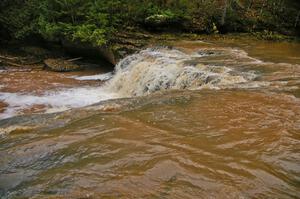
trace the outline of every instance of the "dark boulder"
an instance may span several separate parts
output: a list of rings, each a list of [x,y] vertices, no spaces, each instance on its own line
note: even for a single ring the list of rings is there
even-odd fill
[[[78,65],[70,61],[61,59],[48,59],[44,60],[45,67],[53,71],[58,72],[67,72],[80,70],[83,68]]]

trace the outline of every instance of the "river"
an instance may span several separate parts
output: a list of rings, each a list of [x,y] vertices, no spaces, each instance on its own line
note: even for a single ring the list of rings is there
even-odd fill
[[[120,61],[114,71],[98,69],[69,73],[56,73],[48,71],[36,71],[26,72],[10,70],[0,71],[0,198],[197,198],[300,198],[300,44],[281,42],[272,42],[243,39],[235,40],[179,41],[173,43],[171,47],[149,47]]]

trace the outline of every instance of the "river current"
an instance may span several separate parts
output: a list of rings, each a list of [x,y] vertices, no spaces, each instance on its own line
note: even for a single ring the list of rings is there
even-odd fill
[[[98,70],[70,73],[56,73],[48,71],[37,71],[25,72],[12,70],[0,71],[0,198],[300,198],[300,44],[241,40],[213,41],[182,41],[173,43],[171,47],[149,47],[125,58],[117,64],[114,71]]]

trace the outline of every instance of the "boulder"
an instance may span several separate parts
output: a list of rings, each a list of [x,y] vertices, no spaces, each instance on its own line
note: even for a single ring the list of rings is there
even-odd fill
[[[70,61],[61,59],[48,59],[44,60],[45,67],[53,71],[58,72],[67,72],[80,70],[83,68],[78,65]]]
[[[153,31],[179,31],[185,29],[186,24],[185,26],[186,21],[185,19],[172,13],[165,13],[161,14],[155,14],[148,17],[144,20],[143,25],[144,25],[146,29]]]
[[[170,17],[166,15],[158,14],[154,15],[153,15],[146,18],[145,21],[146,24],[154,27],[168,25],[169,21],[170,21]]]
[[[68,40],[64,39],[66,40],[62,40],[62,45],[63,47],[66,51],[67,52],[74,55],[87,57],[103,59],[114,65],[118,62],[117,61],[115,55],[110,46],[96,46],[90,43],[86,42],[74,41]]]

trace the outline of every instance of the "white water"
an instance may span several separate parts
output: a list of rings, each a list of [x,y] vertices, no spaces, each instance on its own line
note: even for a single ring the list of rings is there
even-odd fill
[[[139,96],[152,93],[157,91],[171,89],[200,89],[202,88],[217,89],[225,88],[226,86],[230,86],[248,82],[254,79],[257,76],[252,72],[239,72],[225,66],[214,65],[195,63],[197,58],[208,55],[204,53],[203,54],[197,53],[190,55],[174,49],[171,50],[164,48],[159,50],[151,49],[147,49],[124,59],[116,66],[116,72],[113,78],[107,83],[106,88],[123,96],[131,97],[132,96]]]
[[[45,112],[56,112],[74,108],[81,107],[93,104],[103,100],[125,97],[129,97],[146,95],[154,92],[171,89],[219,89],[237,87],[246,87],[249,82],[249,87],[253,87],[253,79],[257,76],[252,72],[242,72],[223,65],[219,65],[201,64],[197,59],[207,56],[217,56],[220,52],[208,54],[204,52],[197,52],[190,54],[174,49],[162,48],[156,49],[147,49],[123,59],[116,67],[115,74],[111,73],[101,74],[89,76],[73,77],[75,79],[84,81],[91,80],[96,80],[107,81],[104,86],[98,87],[83,87],[46,92],[42,96],[38,96],[27,93],[8,93],[0,92],[0,101],[5,102],[8,106],[4,113],[0,114],[0,118],[5,118],[20,114],[24,110],[29,109],[35,105],[41,105],[45,106]],[[226,51],[223,51],[232,55],[247,57],[244,51],[238,51],[230,49]]]
[[[113,73],[112,72],[108,72],[110,73],[100,74],[88,76],[73,76],[72,78],[83,81],[96,80],[102,81],[106,81],[112,78],[113,77]]]
[[[66,110],[73,108],[81,107],[93,104],[104,100],[111,99],[119,97],[119,96],[113,93],[106,92],[103,88],[99,87],[83,87],[79,88],[66,89],[55,92],[48,92],[41,96],[31,95],[27,94],[9,93],[0,92],[0,100],[8,104],[9,106],[4,113],[0,114],[0,118],[4,119],[12,116],[17,115],[23,110],[28,109],[36,105],[44,105],[48,113],[54,112],[58,112]]]

